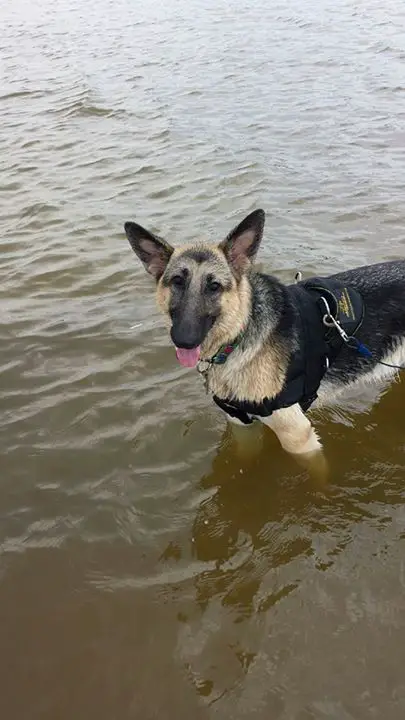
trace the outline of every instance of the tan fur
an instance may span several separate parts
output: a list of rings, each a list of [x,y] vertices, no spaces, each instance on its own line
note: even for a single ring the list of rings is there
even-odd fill
[[[264,346],[260,343],[257,347],[252,347],[243,354],[235,350],[225,364],[211,367],[208,379],[210,390],[221,397],[234,397],[241,400],[246,399],[259,402],[265,397],[276,395],[282,388],[286,372],[280,372],[280,368],[287,368],[288,358],[281,347]],[[209,359],[224,344],[233,340],[243,329],[247,322],[251,306],[251,289],[247,278],[242,276],[238,285],[234,280],[232,290],[224,293],[221,303],[222,307],[222,314],[207,337],[202,347],[202,358]],[[223,255],[221,251],[216,248],[218,255]]]
[[[283,358],[279,348],[267,347],[265,350],[262,346],[258,348],[252,348],[242,356],[237,350],[232,354],[224,365],[218,365],[210,368],[208,378],[210,390],[221,397],[233,397],[239,400],[249,400],[253,402],[261,402],[264,397],[272,397],[278,394],[284,385],[285,371],[280,370],[280,366],[286,368],[287,360]]]
[[[310,422],[298,404],[278,411],[267,418],[263,418],[263,422],[275,432],[283,448],[288,452],[294,454],[303,454],[313,452],[320,449],[320,443],[315,431]]]
[[[243,353],[235,350],[224,365],[213,366],[209,369],[208,386],[210,391],[222,397],[233,397],[241,400],[246,399],[259,402],[265,397],[275,396],[282,389],[289,358],[283,347],[259,343]],[[251,307],[251,289],[247,278],[243,276],[238,284],[233,277],[231,289],[223,293],[221,300],[222,313],[206,338],[201,349],[201,360],[211,358],[223,344],[233,341],[246,325]],[[227,261],[222,250],[214,245],[199,244],[183,246],[174,250],[170,264],[174,263],[187,250],[205,248],[209,248],[218,259],[218,265],[227,266]],[[171,290],[158,281],[156,296],[158,306],[163,313],[168,314]],[[192,272],[197,275],[206,271],[206,266],[194,263]]]
[[[156,300],[158,308],[166,315],[168,314],[169,305],[170,301],[170,289],[163,286],[160,280],[156,290]]]

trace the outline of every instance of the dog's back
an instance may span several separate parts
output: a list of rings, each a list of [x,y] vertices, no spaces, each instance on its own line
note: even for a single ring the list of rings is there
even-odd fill
[[[326,374],[320,388],[318,404],[333,400],[333,395],[340,392],[353,382],[377,382],[387,376],[395,373],[395,369],[388,365],[405,366],[405,259],[360,267],[329,276],[331,280],[355,288],[361,295],[364,305],[364,318],[356,334],[359,341],[370,350],[372,356],[366,363],[363,357],[351,347],[343,347],[333,366]]]

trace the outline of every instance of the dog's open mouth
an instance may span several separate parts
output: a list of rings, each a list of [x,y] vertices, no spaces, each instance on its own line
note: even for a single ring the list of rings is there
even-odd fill
[[[181,365],[185,367],[195,367],[200,359],[201,346],[196,347],[191,349],[177,348],[176,346],[176,356]]]

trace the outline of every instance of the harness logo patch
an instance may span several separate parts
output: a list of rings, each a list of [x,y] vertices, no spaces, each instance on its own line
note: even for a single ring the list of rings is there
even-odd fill
[[[350,297],[348,293],[347,288],[344,288],[342,292],[341,296],[338,302],[338,306],[340,313],[349,318],[355,321],[355,316]]]

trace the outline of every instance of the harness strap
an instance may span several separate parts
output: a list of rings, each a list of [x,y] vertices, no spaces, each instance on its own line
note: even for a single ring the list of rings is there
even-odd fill
[[[235,404],[222,399],[215,395],[213,395],[213,399],[216,404],[226,413],[231,417],[237,418],[241,422],[244,424],[252,424],[253,420],[247,412],[241,407],[242,403]]]
[[[314,299],[313,294],[301,285],[297,284],[290,289],[295,296],[296,304],[300,317],[298,345],[299,349],[291,361],[285,384],[281,394],[287,393],[289,404],[282,407],[287,407],[297,402],[301,403],[302,410],[306,411],[315,400],[320,383],[329,365],[328,354],[329,350],[325,335],[325,329],[322,323],[322,318],[318,304]],[[292,373],[301,380],[301,390],[297,382],[290,388]]]

